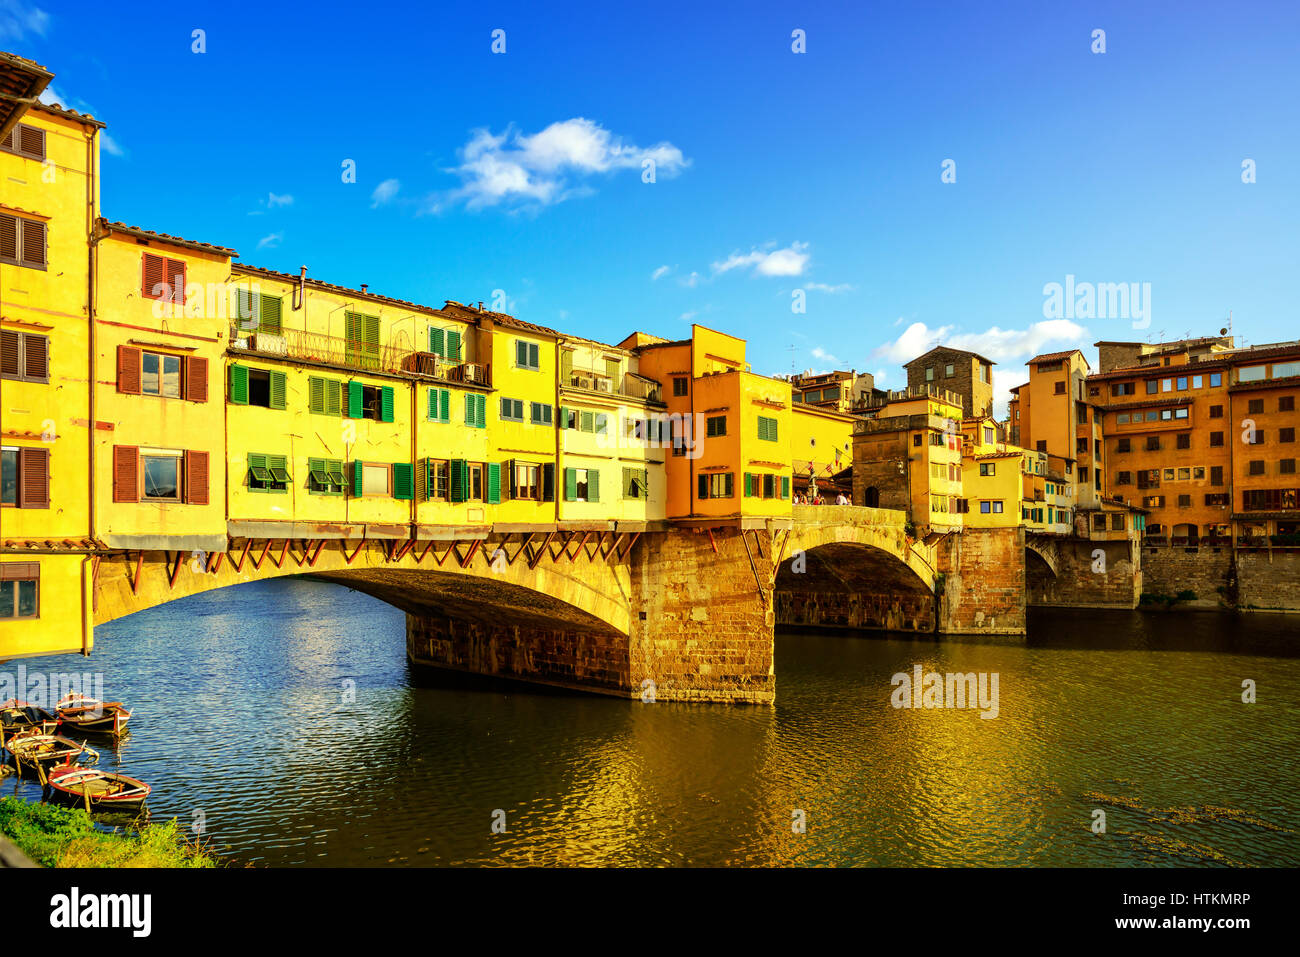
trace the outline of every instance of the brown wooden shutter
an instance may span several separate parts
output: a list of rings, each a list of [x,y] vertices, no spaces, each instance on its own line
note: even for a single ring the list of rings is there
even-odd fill
[[[208,359],[199,357],[186,357],[185,362],[185,398],[194,402],[204,403],[208,401]]]
[[[28,265],[39,265],[43,266],[47,264],[46,251],[46,224],[30,220],[24,220],[22,224],[22,261]]]
[[[19,448],[19,500],[18,504],[20,508],[49,508],[49,450],[41,448]]]
[[[144,252],[142,262],[142,293],[145,298],[156,299],[163,298],[164,292],[155,290],[166,282],[164,262],[164,258]]]
[[[187,504],[209,505],[209,453],[205,451],[186,450],[184,458],[185,472],[185,486],[183,499]]]
[[[139,482],[138,475],[139,461],[138,446],[113,446],[113,502],[137,502],[139,498]]]
[[[45,131],[38,128],[20,124],[16,129],[15,142],[20,152],[34,159],[45,160]]]
[[[48,361],[48,339],[44,336],[28,334],[24,338],[24,362],[26,378],[34,380],[48,381],[49,376]]]
[[[11,331],[0,331],[0,375],[13,378],[21,377],[22,372],[20,361],[20,333]]]
[[[0,213],[0,259],[16,262],[18,257],[17,219],[10,215]]]
[[[186,265],[181,261],[169,259],[166,262],[166,279],[171,300],[180,305],[185,304]]]
[[[133,394],[141,394],[141,350],[134,347],[119,345],[117,349],[117,389],[120,393]]]

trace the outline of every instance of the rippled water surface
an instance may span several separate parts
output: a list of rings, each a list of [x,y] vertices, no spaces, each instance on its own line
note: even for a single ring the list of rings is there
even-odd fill
[[[136,708],[132,734],[101,761],[151,782],[154,818],[202,816],[212,842],[238,862],[271,865],[603,864],[1036,865],[1300,865],[1300,617],[1035,610],[1028,640],[938,642],[901,636],[781,634],[776,643],[777,703],[773,708],[635,702],[601,697],[432,685],[405,664],[403,613],[363,595],[326,583],[281,580],[244,585],[175,602],[98,628],[92,658],[25,659],[29,671],[103,671],[106,695]],[[990,721],[971,710],[910,710],[891,707],[891,677],[916,665],[939,672],[997,672],[1000,714]],[[39,800],[39,786],[8,777],[0,791]],[[1090,831],[1095,808],[1107,812],[1106,834]],[[1258,685],[1257,704],[1240,701],[1246,678]],[[495,809],[505,810],[507,833],[491,833]],[[791,830],[796,808],[806,815],[806,834]]]

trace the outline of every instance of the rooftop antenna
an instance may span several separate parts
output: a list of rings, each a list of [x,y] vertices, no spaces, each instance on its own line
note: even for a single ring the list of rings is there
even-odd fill
[[[795,353],[796,347],[793,342],[787,347],[791,355],[791,375],[793,378],[796,374],[796,358]]]

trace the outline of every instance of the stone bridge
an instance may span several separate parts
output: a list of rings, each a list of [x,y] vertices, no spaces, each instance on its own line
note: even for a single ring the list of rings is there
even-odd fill
[[[796,506],[791,518],[678,524],[641,530],[544,528],[527,534],[469,530],[438,540],[366,540],[360,526],[333,539],[230,539],[224,552],[115,551],[94,559],[94,612],[96,624],[199,592],[278,577],[310,575],[367,593],[407,612],[408,656],[416,664],[627,697],[768,703],[774,699],[773,632],[776,622],[799,624],[800,588],[819,581],[858,596],[846,625],[933,630],[936,549],[907,539],[902,512],[854,507]]]

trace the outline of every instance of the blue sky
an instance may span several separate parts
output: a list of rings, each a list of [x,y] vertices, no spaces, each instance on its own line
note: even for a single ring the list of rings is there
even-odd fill
[[[440,5],[371,3],[147,5],[0,0],[0,47],[46,64],[58,99],[109,123],[101,200],[108,218],[236,248],[243,261],[311,276],[427,303],[495,299],[521,318],[609,342],[635,329],[681,337],[694,321],[748,338],[753,371],[769,374],[836,367],[884,373],[884,386],[901,385],[900,363],[942,340],[994,358],[999,392],[1023,380],[1030,355],[1111,340],[1214,334],[1232,313],[1239,344],[1300,337],[1295,280],[1300,273],[1300,6],[1290,3],[725,4],[479,4],[452,11]],[[1078,283],[1135,283],[1149,290],[1145,328],[1127,316],[1047,317],[1044,286],[1070,276]],[[343,183],[343,161],[356,161],[356,183]],[[505,53],[491,52],[495,29],[505,30]],[[806,53],[793,53],[793,30],[804,30]],[[206,53],[193,53],[193,30],[204,30]],[[655,182],[643,182],[644,160],[655,160]],[[956,182],[943,182],[944,160],[953,160]],[[805,312],[792,312],[795,290],[804,290]]]

